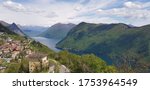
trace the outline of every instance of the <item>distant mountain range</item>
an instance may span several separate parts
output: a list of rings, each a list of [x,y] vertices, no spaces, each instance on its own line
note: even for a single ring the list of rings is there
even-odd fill
[[[147,25],[139,27],[135,27],[121,23],[115,24],[95,24],[82,22],[72,29],[63,40],[60,41],[56,46],[57,48],[65,50],[69,50],[71,52],[79,54],[83,54],[92,53],[100,57],[104,57],[102,56],[109,58],[113,63],[114,64],[119,67],[119,68],[124,67],[124,70],[128,70],[129,73],[132,69],[133,70],[137,72],[149,72],[150,70],[150,25]]]
[[[25,36],[24,32],[14,23],[10,24],[6,23],[8,22],[0,21],[0,25],[1,24],[6,27],[7,27],[13,32],[21,36]]]
[[[19,25],[19,26],[25,34],[26,34],[31,37],[35,37],[42,33],[48,29],[48,27],[36,26],[25,26]]]
[[[63,39],[72,28],[75,27],[75,24],[70,23],[68,24],[56,23],[58,24],[55,24],[49,28],[48,29],[48,30],[39,35],[39,36],[43,37],[57,39],[61,39],[59,40]]]

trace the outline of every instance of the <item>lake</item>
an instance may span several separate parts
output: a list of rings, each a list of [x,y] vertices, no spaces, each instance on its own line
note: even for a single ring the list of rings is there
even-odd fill
[[[61,51],[60,50],[56,48],[55,49],[56,44],[61,40],[47,38],[41,37],[31,37],[35,40],[38,41],[43,44],[50,48],[51,49],[57,52]]]
[[[41,37],[31,37],[35,40],[38,41],[43,44],[45,45],[51,49],[57,52],[61,51],[60,50],[56,48],[55,49],[56,44],[61,40],[47,38]],[[100,56],[102,59],[106,61],[108,65],[112,65],[112,59],[111,61],[108,57],[104,56]]]

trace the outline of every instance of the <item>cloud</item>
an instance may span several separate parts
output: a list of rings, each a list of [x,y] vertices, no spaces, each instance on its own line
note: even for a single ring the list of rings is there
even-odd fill
[[[47,18],[51,18],[58,17],[58,16],[55,12],[51,12],[46,15]]]
[[[41,9],[27,7],[20,3],[14,2],[10,0],[6,0],[8,1],[4,1],[2,4],[2,6],[12,11],[19,12],[27,12],[40,13],[44,12],[44,10],[39,10]]]
[[[142,5],[136,3],[130,2],[125,2],[124,5],[125,7],[130,8],[142,8]]]
[[[80,11],[82,8],[79,6],[78,6],[73,9],[76,11]]]
[[[149,2],[147,3],[141,3],[137,2],[139,3],[131,2],[124,2],[123,7],[119,8],[105,9],[107,10],[99,9],[95,11],[100,15],[115,16],[124,18],[129,19],[146,19],[150,18],[150,10],[146,8],[149,7],[150,7],[150,3]]]
[[[150,2],[144,2],[146,3],[142,2],[135,2],[127,1],[129,2],[125,2],[124,5],[126,8],[135,9],[142,9],[149,8],[150,6]]]
[[[20,12],[24,12],[28,10],[22,5],[23,4],[13,2],[11,1],[7,1],[3,2],[3,5],[4,7],[13,11]]]
[[[0,9],[1,13],[0,15],[1,19],[3,19],[9,21],[21,23],[26,24],[24,23],[31,24],[46,25],[50,25],[54,24],[58,22],[66,23],[67,22],[75,23],[79,23],[83,21],[87,22],[100,23],[110,23],[121,22],[138,24],[146,24],[150,22],[150,2],[147,0],[147,2],[143,2],[143,0],[0,0]],[[15,13],[18,12],[20,13]]]

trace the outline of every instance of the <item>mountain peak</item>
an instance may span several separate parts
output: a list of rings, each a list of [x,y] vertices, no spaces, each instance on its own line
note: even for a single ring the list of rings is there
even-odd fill
[[[26,36],[25,35],[19,27],[14,23],[12,23],[9,27],[9,29],[18,34],[22,36]]]
[[[16,25],[17,26],[13,21],[12,25]]]
[[[0,20],[0,24],[2,24],[2,25],[7,27],[11,24],[9,24],[7,22]]]
[[[81,22],[81,25],[83,23],[84,24],[88,22]]]

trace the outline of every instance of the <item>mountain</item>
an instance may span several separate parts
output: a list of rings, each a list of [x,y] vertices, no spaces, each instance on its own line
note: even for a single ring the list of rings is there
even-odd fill
[[[16,33],[17,34],[21,36],[25,36],[25,35],[22,31],[15,23],[9,24],[7,22],[1,21],[0,22],[3,26],[8,27],[11,31]]]
[[[82,22],[71,30],[66,37],[57,44],[56,47],[60,49],[68,50],[71,52],[79,54],[83,54],[92,53],[100,57],[104,57],[103,59],[107,58],[113,62],[113,64],[114,64],[122,70],[125,70],[121,72],[132,72],[130,71],[137,72],[150,72],[150,29],[150,25],[146,25],[141,27],[132,27],[128,25],[120,23],[116,24],[94,24]]]
[[[58,23],[52,26],[46,31],[39,35],[39,36],[48,38],[59,39],[63,39],[67,34],[67,33],[76,25],[71,23],[67,24]]]
[[[0,33],[13,34],[17,34],[13,32],[6,27],[0,23]]]
[[[19,25],[22,31],[26,34],[31,37],[34,37],[42,33],[48,29],[48,27],[36,26],[23,26]]]
[[[21,36],[25,36],[25,35],[21,29],[14,23],[13,23],[7,27],[9,28],[9,29]]]
[[[5,22],[0,20],[0,23],[4,26],[9,27],[7,26],[11,25]]]
[[[0,26],[0,73],[45,73],[55,73],[53,72],[60,73],[66,73],[70,72],[77,73],[102,73],[108,73],[117,72],[116,67],[111,65],[107,65],[102,59],[92,54],[82,55],[81,56],[70,53],[66,51],[61,51],[57,53],[53,51],[46,46],[30,38],[21,36],[13,32],[9,28],[4,26],[1,23]]]

